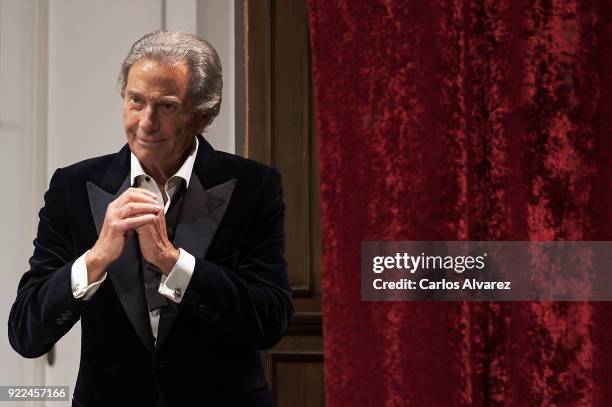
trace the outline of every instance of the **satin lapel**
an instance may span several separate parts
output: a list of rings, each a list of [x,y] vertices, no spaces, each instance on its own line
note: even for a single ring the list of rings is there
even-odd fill
[[[144,284],[140,270],[140,258],[136,234],[132,233],[127,240],[125,248],[119,258],[108,267],[107,272],[113,284],[114,288],[129,319],[135,330],[149,352],[154,353],[154,344],[144,291]],[[123,192],[129,188],[129,173],[114,196],[89,181],[87,184],[90,206],[98,234],[99,235],[103,224],[107,206]]]
[[[215,234],[230,201],[238,180],[232,179],[224,183],[205,190],[195,172],[191,178],[188,189],[186,190],[176,229],[173,243],[175,247],[179,247],[185,250],[197,258],[204,258],[207,250]],[[180,306],[174,303],[162,309],[160,320],[156,349],[160,348],[168,335],[176,318]]]

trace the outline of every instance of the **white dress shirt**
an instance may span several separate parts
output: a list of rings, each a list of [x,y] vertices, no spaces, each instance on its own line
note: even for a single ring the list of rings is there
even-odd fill
[[[176,173],[167,180],[164,188],[167,199],[165,205],[162,193],[154,179],[145,172],[135,155],[131,153],[130,185],[137,185],[155,194],[159,204],[163,206],[166,213],[173,198],[181,183],[185,181],[185,188],[187,189],[192,174],[199,143],[196,138],[194,149]],[[178,260],[168,275],[162,275],[158,292],[178,304],[192,277],[195,266],[195,257],[179,247],[180,254]],[[74,262],[71,271],[71,283],[74,297],[88,300],[93,296],[102,282],[106,279],[106,271],[99,280],[88,285],[87,269],[85,259],[89,249]],[[154,338],[157,336],[161,309],[150,311],[150,322]]]

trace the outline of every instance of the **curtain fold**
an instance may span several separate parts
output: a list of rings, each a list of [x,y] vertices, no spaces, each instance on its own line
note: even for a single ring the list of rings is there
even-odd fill
[[[365,240],[611,240],[612,102],[612,5],[610,1],[452,1],[308,0],[321,191],[324,336],[327,406],[373,406],[608,405],[612,395],[612,306],[607,303],[552,302],[489,303],[361,302],[360,297],[360,241]]]

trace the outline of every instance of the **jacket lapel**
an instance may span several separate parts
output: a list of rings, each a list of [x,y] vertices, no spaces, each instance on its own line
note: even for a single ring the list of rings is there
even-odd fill
[[[212,147],[201,135],[197,135],[199,146],[189,186],[186,191],[176,228],[173,244],[184,249],[197,258],[203,258],[212,240],[233,193],[236,183],[236,179],[228,181],[223,177],[217,162],[215,151]],[[180,305],[169,300],[169,305],[163,308],[160,317],[156,350],[160,349],[170,332],[180,309]]]
[[[153,354],[154,346],[144,291],[144,285],[140,269],[140,258],[137,237],[134,233],[128,237],[124,250],[118,259],[111,264],[107,270],[108,275],[123,307],[132,325],[146,348]],[[107,206],[130,186],[129,176],[130,172],[130,151],[127,143],[115,156],[103,178],[100,187],[88,181],[87,186],[90,206],[97,232],[99,236],[103,224]]]
[[[235,178],[205,190],[194,170],[189,185],[186,191],[176,228],[173,244],[185,250],[197,258],[204,258],[207,251],[230,201],[237,182]],[[162,309],[157,337],[156,350],[161,347],[171,330],[181,305],[171,302]]]
[[[184,249],[197,258],[204,258],[233,195],[237,180],[224,177],[218,166],[214,149],[202,136],[198,135],[199,147],[191,179],[185,195],[177,223],[173,244]],[[140,268],[140,255],[136,234],[131,234],[126,243],[125,249],[117,260],[110,265],[107,271],[122,305],[132,325],[146,348],[152,353],[161,346],[168,336],[180,309],[180,305],[169,300],[169,305],[163,308],[161,312],[156,345],[154,344],[144,290],[144,284]],[[115,156],[104,177],[100,186],[88,182],[87,187],[90,205],[96,228],[99,236],[102,227],[107,206],[129,187],[130,161],[130,151],[127,143]]]

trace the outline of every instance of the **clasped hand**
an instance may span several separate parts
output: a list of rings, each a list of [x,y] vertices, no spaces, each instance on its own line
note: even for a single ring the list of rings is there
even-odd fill
[[[168,239],[163,207],[159,205],[153,193],[141,188],[129,188],[108,205],[103,225],[98,240],[86,256],[86,264],[88,272],[88,285],[100,279],[108,265],[119,257],[130,233],[137,233],[141,252],[144,259],[158,268],[166,275],[170,272],[178,259],[179,252]]]

